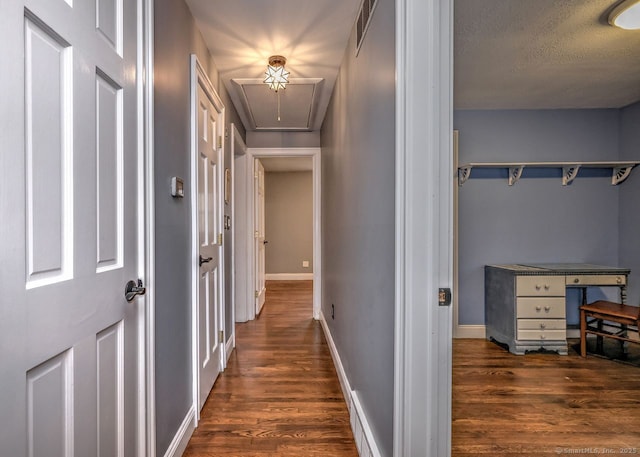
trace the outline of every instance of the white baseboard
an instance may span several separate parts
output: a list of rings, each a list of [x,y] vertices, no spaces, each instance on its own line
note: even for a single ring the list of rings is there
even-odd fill
[[[486,339],[486,330],[484,325],[459,325],[454,328],[454,338]]]
[[[320,320],[340,383],[350,416],[350,422],[359,456],[362,457],[382,457],[376,443],[372,430],[369,425],[365,414],[356,391],[352,390],[335,344],[323,313],[321,311],[320,316]]]
[[[265,277],[266,280],[314,280],[314,273],[273,273],[271,274],[266,274]]]
[[[233,350],[235,347],[235,332],[227,341],[225,344],[225,351],[226,357],[225,366],[226,366]]]
[[[320,320],[323,330],[334,364],[338,377],[347,407],[350,411],[351,405],[350,397],[351,395],[351,388],[336,347],[329,329],[324,315],[321,310],[320,316]]]
[[[192,405],[173,439],[163,457],[180,457],[182,456],[195,429],[195,407]]]
[[[350,409],[350,421],[356,443],[356,446],[360,457],[381,457],[381,454],[376,444],[373,434],[363,410],[358,395],[356,391],[352,391],[351,397],[352,405]]]

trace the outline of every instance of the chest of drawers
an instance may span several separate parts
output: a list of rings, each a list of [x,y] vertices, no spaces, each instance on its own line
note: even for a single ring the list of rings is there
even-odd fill
[[[545,275],[527,276],[499,267],[487,266],[485,270],[485,321],[487,338],[508,345],[511,352],[517,354],[524,354],[528,351],[544,349],[567,355],[566,333],[565,302],[566,289],[565,284],[565,276]]]
[[[512,265],[485,265],[485,315],[486,337],[508,346],[510,351],[515,354],[521,354],[542,349],[567,354],[566,332],[566,287],[582,288],[583,303],[586,299],[586,286],[614,286],[620,288],[620,300],[624,303],[626,296],[626,288],[629,271],[628,269],[587,264],[545,264],[531,265],[516,264]]]

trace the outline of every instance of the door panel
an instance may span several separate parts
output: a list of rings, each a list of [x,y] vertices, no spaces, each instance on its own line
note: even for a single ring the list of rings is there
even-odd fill
[[[66,1],[62,0],[2,0],[0,39],[5,44],[0,81],[4,99],[0,106],[0,187],[0,290],[4,293],[0,303],[0,419],[0,454],[10,456],[134,456],[137,437],[137,315],[141,300],[128,303],[124,298],[124,284],[137,276],[137,114],[136,99],[137,5],[135,0]]]
[[[220,213],[221,199],[219,171],[220,153],[217,143],[219,134],[221,113],[199,84],[197,92],[198,122],[196,137],[198,141],[198,186],[198,242],[200,258],[207,261],[200,265],[198,287],[198,317],[199,386],[199,409],[203,407],[217,377],[222,369],[222,346],[219,341],[219,333],[222,329],[221,319],[222,313],[220,265],[221,261],[221,246],[218,239],[221,232],[221,220]]]
[[[255,192],[255,212],[256,216],[255,223],[255,234],[256,270],[256,314],[259,314],[265,302],[266,295],[265,268],[265,184],[264,167],[259,159],[255,159],[255,182],[254,186]]]

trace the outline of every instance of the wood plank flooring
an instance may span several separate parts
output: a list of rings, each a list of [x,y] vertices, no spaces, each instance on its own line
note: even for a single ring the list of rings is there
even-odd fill
[[[266,302],[259,319],[236,325],[236,348],[233,352],[226,370],[220,375],[201,413],[201,420],[185,452],[184,457],[208,457],[221,456],[264,457],[268,456],[297,457],[333,456],[338,457],[358,457],[350,426],[348,413],[329,351],[319,322],[312,319],[312,281],[267,281]]]
[[[550,354],[529,354],[525,356],[516,356],[485,340],[454,340],[452,408],[452,457],[462,457],[480,455],[505,457],[510,456],[541,456],[579,454],[585,455],[640,455],[640,368],[592,356],[583,359],[572,349],[567,357]]]

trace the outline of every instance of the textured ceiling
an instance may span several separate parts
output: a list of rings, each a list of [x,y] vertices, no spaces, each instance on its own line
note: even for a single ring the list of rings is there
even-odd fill
[[[485,109],[562,108],[618,108],[640,100],[640,31],[625,31],[607,25],[608,12],[619,2],[612,0],[455,0],[455,50],[454,103],[457,108]]]
[[[232,79],[251,78],[263,78],[269,56],[281,55],[287,58],[286,69],[291,73],[290,78],[320,78],[324,80],[315,93],[313,123],[308,130],[319,130],[323,120],[356,15],[361,0],[186,0],[216,64],[221,78],[242,118],[246,128],[253,130],[247,111]],[[262,103],[273,105],[272,99],[265,99]],[[277,120],[274,115],[274,128],[278,128]],[[254,111],[264,111],[258,106]]]

